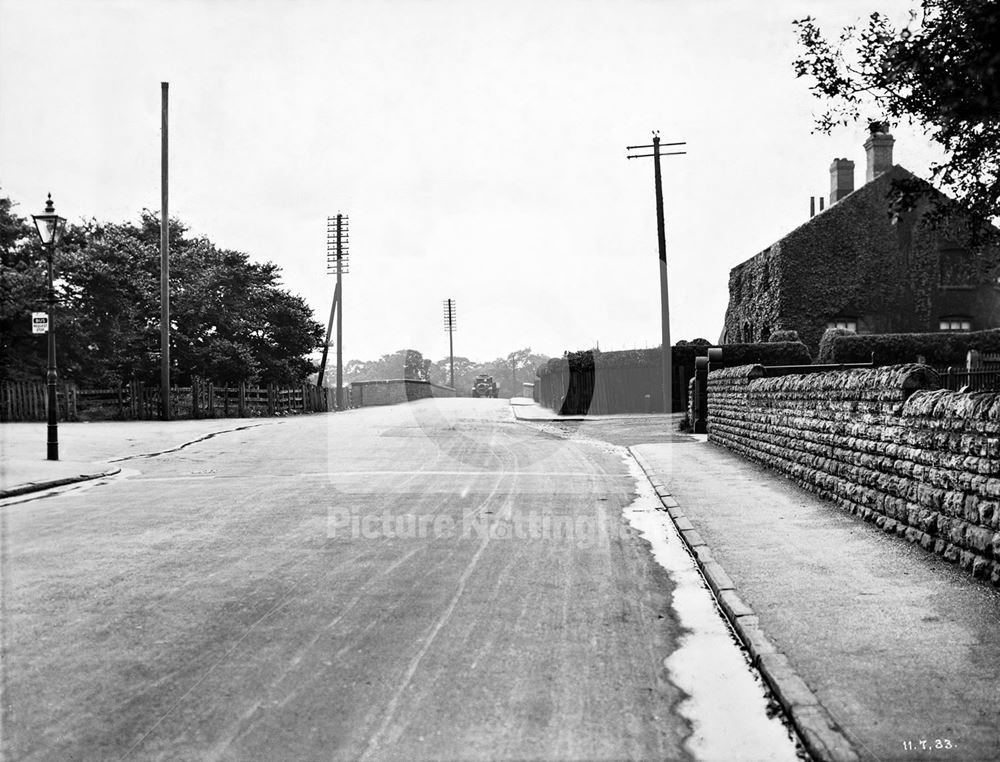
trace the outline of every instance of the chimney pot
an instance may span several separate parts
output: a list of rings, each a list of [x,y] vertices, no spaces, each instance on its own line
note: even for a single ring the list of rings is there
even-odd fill
[[[829,201],[831,206],[854,190],[854,162],[845,158],[835,158],[830,168],[831,180],[831,189]]]

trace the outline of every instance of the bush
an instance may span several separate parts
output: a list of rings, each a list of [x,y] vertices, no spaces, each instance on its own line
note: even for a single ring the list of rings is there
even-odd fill
[[[923,356],[927,364],[934,367],[965,366],[967,351],[974,349],[984,353],[1000,353],[1000,329],[972,332],[947,332],[906,334],[840,335],[832,336],[827,341],[828,330],[821,341],[819,362],[842,363],[867,362],[874,351],[876,365],[890,365],[916,362],[918,356]],[[823,341],[827,344],[825,356]]]
[[[849,329],[841,328],[829,328],[824,332],[819,345],[818,354],[815,362],[818,364],[827,364],[837,362],[864,362],[871,359],[870,354],[862,360],[853,360],[849,361],[841,360],[834,360],[834,351],[833,347],[835,342],[839,337],[850,336],[856,336],[855,332]]]
[[[778,330],[771,334],[768,340],[769,343],[800,342],[800,340],[798,332],[794,330]]]
[[[721,346],[724,364],[727,368],[750,364],[773,365],[787,365],[810,364],[811,358],[808,349],[803,342],[775,342],[728,344]],[[706,349],[702,354],[708,354]]]

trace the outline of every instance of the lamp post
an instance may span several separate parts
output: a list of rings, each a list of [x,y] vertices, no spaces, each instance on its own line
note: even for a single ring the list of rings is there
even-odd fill
[[[55,298],[53,261],[55,248],[63,232],[66,220],[55,213],[54,204],[49,193],[45,209],[42,214],[32,215],[41,241],[47,250],[48,296],[48,328],[47,409],[47,460],[58,460],[58,442],[57,377],[55,346],[54,320]]]

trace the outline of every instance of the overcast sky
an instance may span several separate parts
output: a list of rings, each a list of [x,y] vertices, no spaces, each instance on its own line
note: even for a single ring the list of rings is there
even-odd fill
[[[808,219],[810,196],[829,195],[829,164],[835,156],[855,159],[857,184],[863,183],[865,124],[828,136],[811,133],[817,104],[791,68],[797,50],[791,20],[812,14],[831,29],[880,9],[904,20],[911,2],[894,1],[621,0],[558,2],[235,0],[0,0],[0,192],[13,198],[23,216],[42,208],[47,191],[70,220],[136,221],[141,210],[160,208],[160,82],[170,82],[170,213],[217,244],[281,265],[285,287],[303,296],[325,326],[335,283],[325,273],[326,217],[342,210],[351,220],[351,272],[344,280],[344,358],[370,359],[409,346],[436,360],[448,354],[448,338],[442,328],[442,299],[457,300],[456,354],[484,361],[525,346],[550,355],[593,346],[606,350],[659,345],[660,302],[652,160],[626,160],[626,145],[648,144],[656,128],[664,142],[687,141],[687,155],[663,158],[672,339],[719,338],[727,299],[728,271]],[[895,161],[922,176],[936,155],[919,132],[897,125]]]

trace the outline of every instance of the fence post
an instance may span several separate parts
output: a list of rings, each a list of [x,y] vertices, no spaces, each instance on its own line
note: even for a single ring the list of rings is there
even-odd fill
[[[239,417],[246,417],[246,382],[241,380],[239,384],[238,393],[238,411]]]
[[[192,419],[199,419],[199,381],[197,377],[192,377],[191,382],[191,391]]]
[[[692,424],[694,433],[702,434],[707,433],[707,415],[708,399],[707,388],[709,359],[706,355],[695,359],[695,394],[693,402],[694,420]]]
[[[269,416],[273,416],[276,412],[275,407],[275,390],[273,384],[268,384],[267,389],[267,410]]]

